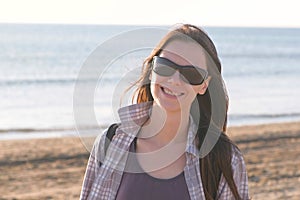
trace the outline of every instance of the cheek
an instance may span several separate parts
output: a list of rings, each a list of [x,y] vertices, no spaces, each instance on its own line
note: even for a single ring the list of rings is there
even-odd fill
[[[156,83],[162,82],[161,78],[162,80],[162,77],[157,75],[156,73],[152,72],[150,75],[149,80],[150,78],[151,84]]]
[[[191,86],[194,94],[196,95],[197,94],[200,92],[202,87],[200,86]]]
[[[187,98],[193,101],[195,99],[201,88],[201,86],[196,86],[188,85],[186,88],[186,90],[188,94],[187,96],[189,97]]]
[[[150,88],[152,96],[155,97],[157,92],[157,85],[160,81],[161,83],[160,77],[156,75],[156,74],[152,72],[149,78],[150,80]]]

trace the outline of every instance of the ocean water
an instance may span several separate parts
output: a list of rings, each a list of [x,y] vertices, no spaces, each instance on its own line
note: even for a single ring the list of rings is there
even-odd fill
[[[0,24],[0,133],[9,137],[19,137],[23,134],[34,133],[44,134],[59,130],[63,134],[69,134],[75,126],[73,106],[74,98],[74,91],[77,77],[90,55],[100,46],[108,40],[121,33],[143,27],[139,26],[63,25],[13,24]],[[222,63],[224,78],[230,98],[229,121],[229,126],[300,120],[300,107],[299,103],[300,95],[300,29],[272,28],[242,28],[204,27],[215,43]],[[134,80],[138,75],[137,71],[142,63],[142,59],[149,53],[151,49],[142,49],[119,56],[112,61],[109,67],[103,65],[102,73],[98,80],[94,98],[94,112],[97,120],[97,124],[87,121],[86,127],[92,129],[103,128],[118,119],[116,114],[121,91],[127,87],[121,82],[131,69],[136,70],[132,73],[135,77],[125,77]],[[85,84],[93,83],[92,79],[87,78]],[[124,105],[129,102],[129,96],[125,98]],[[111,56],[109,50],[104,56]]]

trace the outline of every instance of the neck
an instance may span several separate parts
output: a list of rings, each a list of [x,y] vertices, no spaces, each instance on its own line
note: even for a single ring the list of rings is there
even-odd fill
[[[151,116],[147,122],[143,127],[140,136],[142,138],[153,140],[155,142],[160,145],[164,145],[168,143],[172,140],[180,142],[186,141],[187,137],[187,134],[189,126],[189,114],[190,116],[189,110],[184,112],[182,110],[174,112],[167,112],[157,105],[153,105]]]

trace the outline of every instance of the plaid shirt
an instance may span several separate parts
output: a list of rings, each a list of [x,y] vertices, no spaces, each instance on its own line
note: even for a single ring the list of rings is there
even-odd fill
[[[81,200],[91,199],[114,200],[116,196],[121,181],[127,158],[130,145],[133,141],[143,124],[149,117],[152,105],[151,101],[146,103],[136,104],[119,109],[119,113],[121,124],[116,131],[116,133],[105,154],[104,146],[106,137],[105,137],[107,130],[95,140],[93,148],[91,152],[86,171],[80,197]],[[195,133],[197,129],[196,125],[191,121],[188,132],[188,137],[186,149],[186,155],[187,161],[184,169],[184,173],[191,200],[200,200],[205,198],[200,172],[199,159],[199,151],[194,143]],[[244,199],[249,199],[248,190],[248,181],[245,163],[241,154],[238,150],[233,150],[232,161],[233,177],[240,195]],[[221,176],[216,200],[217,199],[224,200],[230,200],[235,199],[228,184],[223,176]]]

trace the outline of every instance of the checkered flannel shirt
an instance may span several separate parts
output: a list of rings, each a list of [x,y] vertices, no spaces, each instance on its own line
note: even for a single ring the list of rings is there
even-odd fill
[[[104,149],[106,137],[105,137],[107,130],[96,139],[92,150],[90,156],[86,170],[81,192],[80,199],[85,200],[87,199],[92,200],[98,199],[105,200],[114,200],[116,196],[123,174],[130,145],[133,141],[143,123],[149,118],[149,114],[153,103],[149,102],[124,107],[119,109],[119,113],[121,124],[117,130],[115,135],[106,152],[106,154]],[[184,170],[184,174],[189,193],[191,200],[200,200],[205,198],[200,172],[199,159],[199,151],[196,146],[194,140],[197,126],[190,120],[190,124],[188,132],[188,138],[186,148],[186,155],[187,161]],[[248,181],[245,163],[241,153],[235,148],[233,148],[232,162],[233,176],[235,182],[239,193],[243,200],[245,199],[249,199],[248,188]],[[220,180],[216,199],[225,200],[230,200],[235,199],[228,184],[223,175],[222,175]]]

